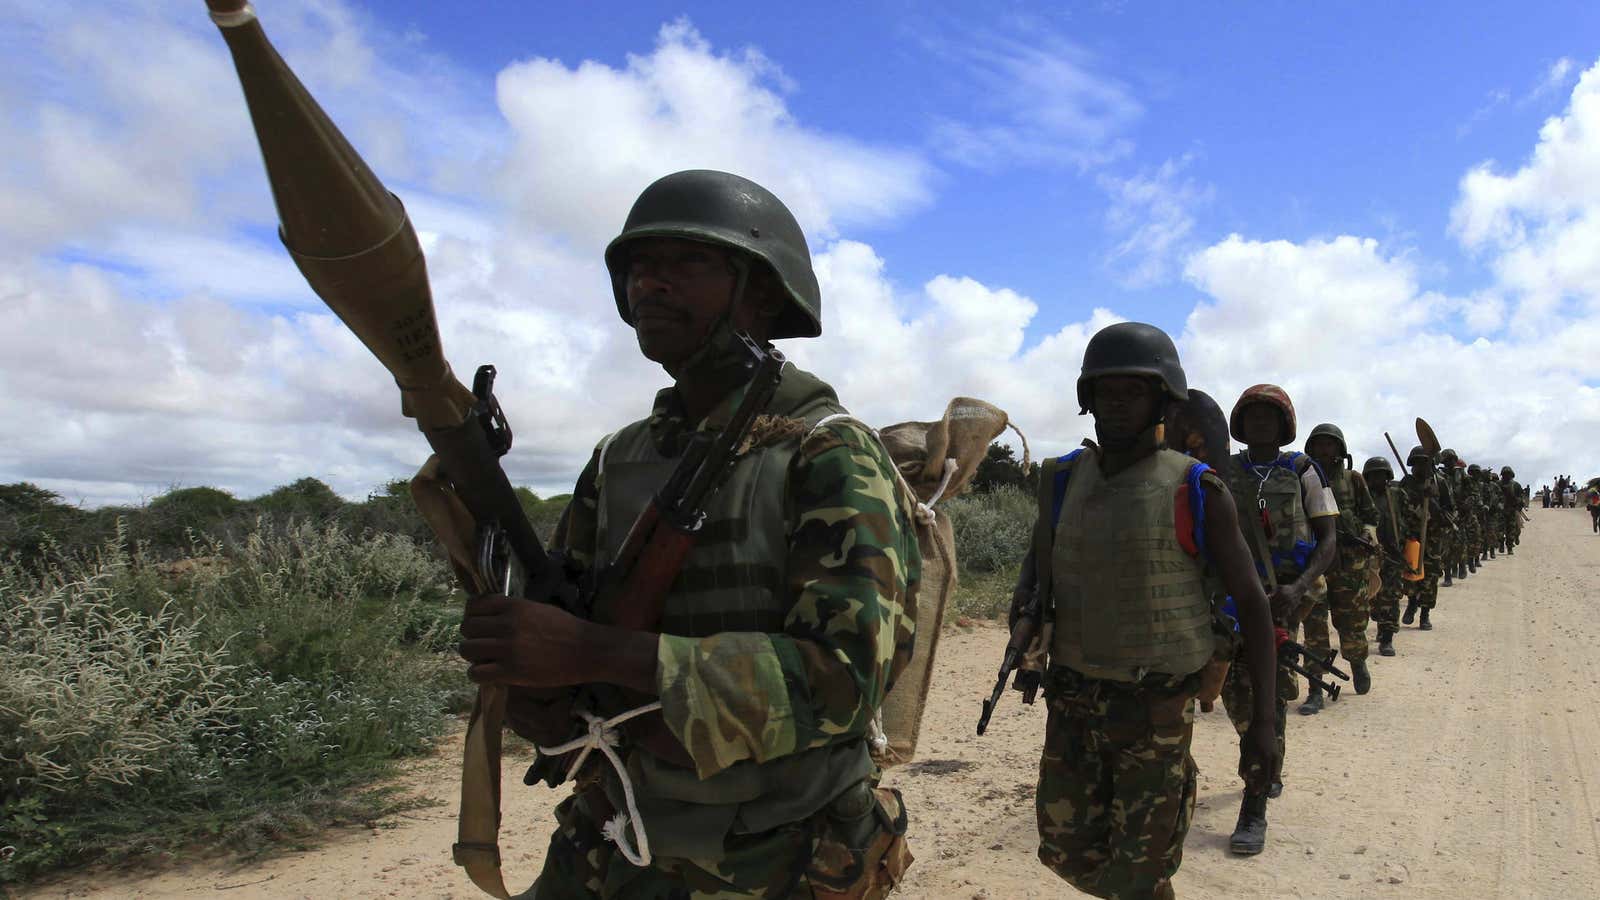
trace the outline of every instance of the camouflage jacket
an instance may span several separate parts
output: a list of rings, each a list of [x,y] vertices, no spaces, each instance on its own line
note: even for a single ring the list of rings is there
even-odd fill
[[[700,638],[663,634],[658,645],[656,681],[666,723],[687,748],[702,779],[745,759],[760,763],[811,748],[861,739],[887,691],[911,659],[916,613],[909,606],[922,566],[909,501],[898,491],[894,464],[875,436],[859,424],[843,419],[810,432],[794,455],[787,474],[789,543],[786,566],[789,606],[781,633],[725,632]],[[588,567],[594,560],[600,491],[598,446],[575,489],[558,542],[574,561]],[[675,387],[658,392],[648,424],[653,442],[663,454],[680,455],[692,431]],[[719,408],[740,402],[742,388],[725,399]],[[784,395],[781,389],[770,412],[781,416],[789,410],[777,408]],[[695,428],[720,418],[716,410]]]

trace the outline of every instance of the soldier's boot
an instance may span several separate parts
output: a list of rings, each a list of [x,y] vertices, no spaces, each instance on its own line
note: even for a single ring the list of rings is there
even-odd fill
[[[1372,678],[1364,660],[1350,662],[1352,680],[1355,691],[1358,695],[1364,695],[1370,691]]]
[[[1402,617],[1402,623],[1408,625],[1414,623],[1419,607],[1417,601],[1410,599]]]
[[[1379,647],[1378,649],[1380,656],[1391,657],[1396,655],[1393,643],[1394,633],[1389,630],[1380,628],[1378,636]]]
[[[1418,625],[1419,630],[1432,630],[1433,627],[1430,621],[1428,608],[1422,608],[1420,614],[1420,621]]]
[[[1298,708],[1299,714],[1307,716],[1316,714],[1324,708],[1324,696],[1321,688],[1318,684],[1312,683],[1308,692],[1307,698]]]
[[[1488,558],[1492,560],[1496,558],[1496,548],[1492,545],[1488,550]]]
[[[1247,792],[1244,796],[1235,829],[1230,839],[1230,848],[1233,853],[1240,855],[1257,855],[1265,849],[1267,824],[1265,813],[1268,799],[1266,794],[1252,794]]]
[[[1281,796],[1283,789],[1282,781],[1274,780],[1270,786],[1266,796],[1270,799],[1276,799]]]
[[[1441,583],[1441,587],[1450,587],[1454,585],[1452,574],[1453,566],[1446,569],[1443,579]]]
[[[1457,565],[1457,576],[1458,580],[1463,580],[1467,578],[1469,574],[1468,567],[1465,562],[1459,562]]]

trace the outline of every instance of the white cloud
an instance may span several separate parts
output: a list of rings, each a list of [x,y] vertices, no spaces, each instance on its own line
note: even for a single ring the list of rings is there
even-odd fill
[[[1108,255],[1106,264],[1125,287],[1144,287],[1167,281],[1178,260],[1189,248],[1194,227],[1196,207],[1209,202],[1213,195],[1212,188],[1183,175],[1193,158],[1186,156],[1165,161],[1159,168],[1126,177],[1102,175],[1098,183],[1113,200],[1106,214],[1107,225],[1117,242]]]
[[[1089,51],[1042,28],[1035,28],[1025,37],[983,32],[964,34],[958,39],[926,39],[929,47],[954,63],[975,112],[968,118],[941,117],[936,123],[933,140],[938,153],[964,165],[988,169],[1008,164],[1094,166],[1127,155],[1133,147],[1126,134],[1145,110],[1128,85],[1102,71],[1100,61]]]
[[[688,168],[735,170],[781,195],[809,234],[826,238],[836,234],[840,226],[891,219],[928,203],[930,167],[913,154],[807,128],[794,119],[776,89],[783,86],[771,63],[757,53],[717,54],[686,20],[663,26],[649,55],[630,55],[624,69],[589,60],[575,66],[545,58],[512,65],[500,73],[497,88],[498,103],[512,130],[513,146],[500,187],[516,207],[518,225],[571,241],[582,253],[594,252],[615,234],[638,192],[665,172]]]
[[[1600,67],[1599,63],[1582,74],[1563,113],[1547,120],[1539,131],[1539,139],[1529,159],[1513,173],[1501,174],[1487,161],[1468,172],[1461,180],[1460,196],[1452,214],[1452,231],[1468,249],[1489,255],[1502,292],[1518,301],[1511,325],[1524,334],[1552,327],[1565,301],[1579,301],[1587,311],[1600,310],[1600,258],[1593,249],[1600,245]]]

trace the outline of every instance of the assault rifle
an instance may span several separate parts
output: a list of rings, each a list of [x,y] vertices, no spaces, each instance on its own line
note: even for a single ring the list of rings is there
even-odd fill
[[[1339,650],[1331,648],[1326,656],[1320,656],[1301,644],[1290,639],[1287,629],[1277,628],[1276,633],[1279,664],[1304,676],[1313,684],[1328,694],[1330,700],[1337,701],[1341,689],[1338,685],[1326,680],[1308,665],[1345,681],[1351,680],[1349,675],[1335,667],[1334,662]]]
[[[1039,629],[1041,618],[1041,603],[1034,574],[1035,558],[1031,551],[1024,559],[1019,581],[1013,593],[1011,635],[1005,650],[996,683],[989,698],[984,700],[976,731],[980,736],[985,733],[992,714],[1003,695],[1009,681],[1016,672],[1014,689],[1023,693],[1023,703],[1030,705],[1034,703],[1040,684],[1039,672],[1017,672]]]
[[[494,392],[495,367],[479,366],[470,391],[457,380],[444,356],[420,244],[401,202],[384,187],[273,48],[247,0],[205,0],[232,56],[259,144],[280,222],[280,239],[313,290],[381,362],[400,387],[403,414],[414,419],[434,453],[412,484],[412,493],[470,595],[495,592],[559,604],[574,614],[590,616],[595,598],[614,597],[615,625],[637,629],[657,628],[667,591],[686,558],[704,518],[706,503],[728,476],[753,423],[775,392],[785,358],[743,336],[744,357],[716,374],[730,389],[750,385],[729,427],[717,435],[696,435],[672,475],[636,519],[616,562],[596,579],[594,591],[580,592],[561,556],[547,552],[525,515],[499,460],[512,446],[512,432]],[[500,738],[509,691],[503,684],[480,684],[466,740],[459,836],[453,856],[480,888],[496,897],[509,896],[499,870]],[[657,717],[653,732],[629,729],[640,743],[668,759],[687,756]],[[570,691],[530,692],[541,699],[560,700]]]

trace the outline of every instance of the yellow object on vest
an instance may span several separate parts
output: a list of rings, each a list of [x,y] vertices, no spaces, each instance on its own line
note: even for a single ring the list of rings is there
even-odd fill
[[[1416,539],[1408,539],[1404,546],[1404,558],[1407,568],[1401,575],[1404,580],[1415,582],[1424,579],[1423,564],[1421,558],[1421,542]]]

